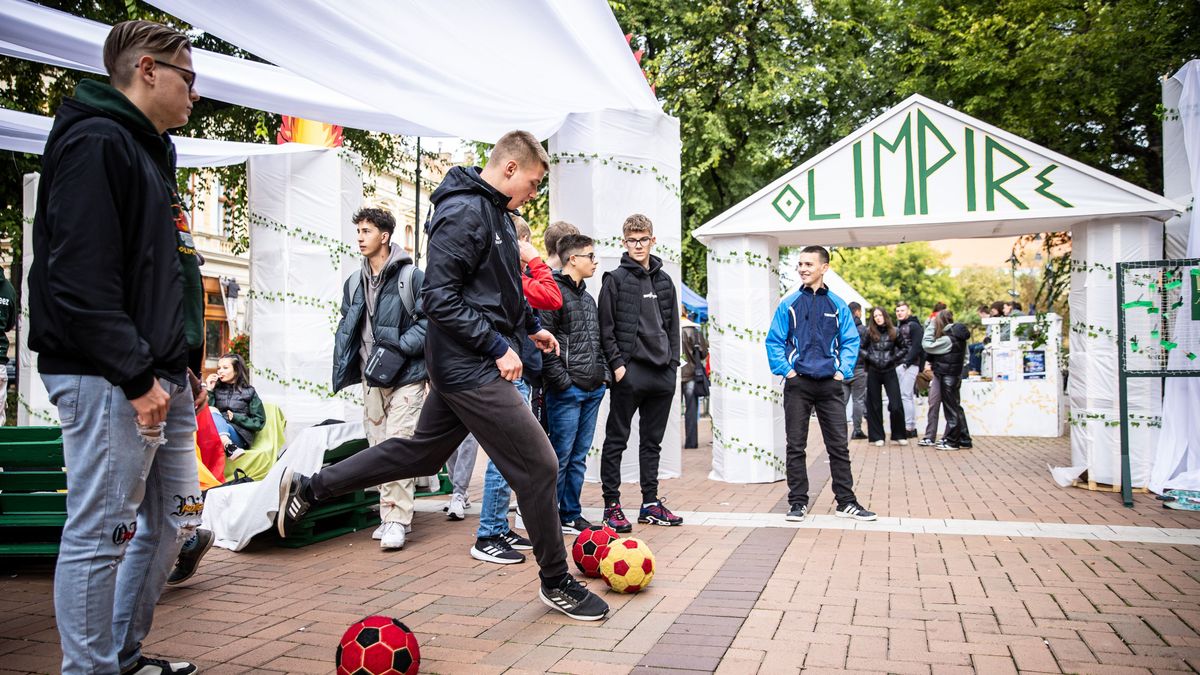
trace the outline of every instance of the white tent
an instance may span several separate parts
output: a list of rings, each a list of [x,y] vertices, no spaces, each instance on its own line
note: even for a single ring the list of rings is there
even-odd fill
[[[517,127],[551,140],[551,218],[569,220],[597,239],[602,271],[617,266],[621,223],[628,214],[640,211],[654,221],[660,249],[672,278],[680,279],[679,122],[661,111],[608,5],[601,0],[523,0],[507,3],[397,3],[379,0],[343,4],[311,0],[287,3],[155,0],[150,3],[271,63],[267,64],[193,50],[198,92],[203,96],[263,110],[376,131],[490,141]],[[327,392],[332,346],[328,306],[337,303],[341,280],[356,263],[347,233],[346,210],[361,201],[361,175],[349,157],[331,152],[254,158],[250,162],[252,358],[258,390],[289,411],[290,428],[345,414],[344,402]],[[109,27],[20,0],[0,0],[0,53],[100,73],[102,44]],[[663,443],[662,477],[680,475],[677,409]],[[637,452],[625,453],[624,478],[637,480]]]
[[[712,337],[715,391],[713,395],[714,441],[713,476],[736,483],[781,480],[785,444],[780,406],[761,342],[778,297],[778,277],[772,272],[781,245],[879,245],[919,240],[1005,236],[1069,228],[1074,234],[1071,306],[1073,326],[1070,355],[1073,464],[1089,467],[1093,481],[1120,482],[1119,441],[1111,422],[1117,414],[1116,344],[1108,337],[1087,337],[1087,324],[1115,326],[1116,290],[1107,275],[1116,261],[1159,258],[1162,248],[1162,222],[1183,210],[1180,205],[918,95],[914,95],[697,229],[693,235],[709,247],[709,315],[729,329]],[[1131,383],[1131,410],[1150,416],[1158,415],[1158,383],[1145,380]],[[1150,471],[1146,452],[1135,458],[1134,484],[1144,484]],[[1154,429],[1135,429],[1135,447],[1152,447]],[[722,381],[737,383],[736,387],[719,386]]]

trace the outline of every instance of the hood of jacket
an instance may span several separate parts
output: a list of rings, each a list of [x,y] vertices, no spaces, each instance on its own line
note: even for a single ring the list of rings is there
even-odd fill
[[[379,278],[381,282],[395,273],[404,264],[412,263],[413,259],[402,247],[394,243],[389,243],[390,249],[388,258],[384,265]],[[362,263],[362,270],[364,275],[368,279],[372,277],[372,273],[369,260],[364,257]]]
[[[467,194],[476,194],[481,196],[498,208],[506,210],[510,198],[483,180],[480,167],[465,167],[457,166],[450,169],[443,180],[430,196],[431,201],[436,209],[451,196]],[[427,233],[432,234],[438,226],[438,219],[432,219],[427,226]]]
[[[160,134],[147,117],[123,94],[112,86],[98,81],[84,79],[77,85],[74,98],[65,98],[57,113],[54,124],[48,136],[45,153],[49,154],[51,150],[72,127],[80,122],[97,117],[104,117],[114,121],[126,128],[137,142],[146,149],[158,170],[174,185],[175,148],[168,134]]]
[[[661,269],[663,265],[662,259],[652,254],[649,257],[649,266],[645,267],[633,259],[628,253],[623,253],[619,266],[632,272],[640,278],[649,277]]]

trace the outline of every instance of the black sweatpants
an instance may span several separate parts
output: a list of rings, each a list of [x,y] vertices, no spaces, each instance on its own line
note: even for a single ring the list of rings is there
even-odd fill
[[[908,438],[898,376],[894,367],[883,371],[867,369],[867,411],[868,441],[873,442],[885,440],[883,421],[881,386],[886,391],[888,399],[888,408],[890,420],[891,438],[897,440]]]
[[[784,388],[784,409],[786,445],[786,469],[789,491],[788,498],[789,506],[807,505],[809,501],[809,483],[806,461],[806,452],[810,418],[815,408],[823,439],[829,459],[833,490],[838,506],[856,501],[847,442],[847,433],[845,419],[845,404],[840,381],[833,379],[816,380],[797,375],[786,380]]]
[[[425,401],[413,436],[408,439],[392,438],[358,453],[315,474],[311,485],[314,496],[322,500],[387,482],[436,474],[468,433],[472,433],[516,494],[543,578],[553,578],[568,573],[557,503],[558,458],[545,433],[512,383],[502,378],[479,388],[453,392],[440,392],[434,387]]]
[[[621,460],[630,436],[632,418],[635,412],[640,413],[639,428],[639,467],[642,503],[648,503],[658,498],[658,472],[662,441],[675,392],[676,370],[668,367],[657,367],[631,360],[627,365],[624,377],[610,388],[610,401],[606,427],[606,434],[601,456],[601,477],[603,498],[606,505],[620,501]]]

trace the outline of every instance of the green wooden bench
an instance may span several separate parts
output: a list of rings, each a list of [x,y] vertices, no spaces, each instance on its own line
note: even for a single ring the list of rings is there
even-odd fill
[[[0,556],[53,556],[57,554],[66,517],[66,477],[60,427],[0,427]]]

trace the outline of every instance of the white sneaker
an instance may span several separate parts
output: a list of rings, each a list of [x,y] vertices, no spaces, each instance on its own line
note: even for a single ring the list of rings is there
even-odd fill
[[[896,442],[901,446],[905,446],[909,445],[909,441],[906,439],[900,439]]]
[[[874,442],[874,446],[881,447],[885,444],[883,440],[879,440]]]
[[[516,514],[514,518],[514,529],[526,530],[521,512],[519,506],[516,509]]]
[[[404,525],[398,522],[389,522],[381,525],[380,547],[384,550],[393,550],[402,549],[405,543],[406,529]]]
[[[466,500],[464,496],[456,493],[452,495],[447,507],[446,512],[449,519],[455,521],[462,521],[465,517]]]
[[[373,531],[371,539],[375,540],[381,540],[386,527],[389,523],[383,523]],[[404,528],[405,533],[411,533],[412,529],[411,525],[405,525]]]

